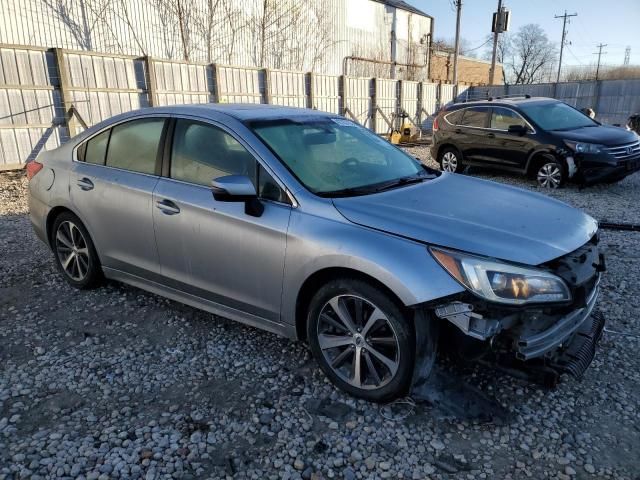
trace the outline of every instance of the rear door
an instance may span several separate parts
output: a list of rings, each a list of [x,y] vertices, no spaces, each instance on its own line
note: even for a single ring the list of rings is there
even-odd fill
[[[490,110],[488,107],[479,106],[464,108],[461,117],[458,117],[458,124],[454,127],[456,134],[457,144],[462,153],[464,161],[468,163],[484,163],[488,158],[486,149],[489,115]]]
[[[284,191],[239,138],[221,125],[185,118],[177,118],[165,160],[171,164],[155,189],[153,214],[162,275],[165,283],[207,300],[275,322],[279,322],[287,230],[292,207]],[[227,202],[214,200],[211,188],[212,179],[227,175],[246,175],[254,181],[265,211],[258,217],[246,214],[244,202]]]
[[[72,201],[83,222],[89,231],[98,251],[103,267],[112,268],[141,276],[159,272],[159,264],[154,237],[152,213],[152,193],[159,179],[160,167],[160,146],[165,126],[165,117],[147,117],[120,123],[95,135],[78,148],[71,175],[70,192]]]
[[[536,142],[531,136],[533,133],[527,121],[515,111],[509,108],[503,107],[494,107],[491,112],[489,137],[487,142],[488,154],[492,163],[506,167],[520,169],[524,169],[530,152]],[[511,125],[518,125],[529,129],[528,133],[521,135],[517,133],[511,133],[507,131]]]

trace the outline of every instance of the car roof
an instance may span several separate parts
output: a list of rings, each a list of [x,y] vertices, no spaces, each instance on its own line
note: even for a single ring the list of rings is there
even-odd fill
[[[320,117],[337,116],[328,112],[323,112],[311,109],[276,105],[262,104],[233,104],[208,103],[204,104],[178,105],[146,108],[136,111],[141,114],[159,113],[164,114],[182,114],[206,117],[210,115],[214,117],[220,114],[228,115],[240,121],[255,120],[264,120],[285,118],[317,116]]]
[[[475,106],[490,106],[494,105],[503,106],[517,106],[523,104],[545,104],[558,103],[559,101],[555,99],[546,97],[515,96],[514,96],[512,97],[504,97],[502,98],[498,97],[481,100],[476,100],[464,102],[456,103],[450,106],[453,109],[457,109],[462,107]]]

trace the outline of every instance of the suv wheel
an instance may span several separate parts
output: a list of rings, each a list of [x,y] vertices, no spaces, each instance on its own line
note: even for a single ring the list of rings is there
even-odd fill
[[[311,300],[308,313],[307,332],[312,352],[324,372],[335,385],[351,395],[375,402],[386,402],[403,395],[408,389],[413,371],[415,343],[413,330],[400,309],[386,293],[368,283],[354,279],[343,279],[330,282],[321,288]]]
[[[98,257],[91,239],[86,229],[80,220],[73,214],[69,212],[64,212],[55,219],[52,229],[51,238],[51,244],[54,251],[57,266],[69,284],[79,289],[87,289],[96,285],[101,277],[101,270]]]
[[[538,186],[545,188],[550,188],[555,189],[560,187],[564,184],[565,176],[564,169],[561,163],[555,159],[550,157],[545,157],[539,165],[536,175]]]
[[[456,173],[462,170],[462,166],[461,155],[456,149],[449,147],[443,149],[440,153],[439,158],[439,163],[442,171]]]

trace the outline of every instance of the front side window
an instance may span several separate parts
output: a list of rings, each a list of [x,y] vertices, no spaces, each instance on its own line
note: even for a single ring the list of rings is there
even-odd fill
[[[461,120],[460,125],[464,126],[480,128],[485,128],[486,124],[488,109],[479,107],[473,107],[465,109]]]
[[[165,120],[160,118],[146,118],[131,121],[114,126],[109,140],[106,161],[106,165],[139,173],[152,174],[156,173],[157,156]]]
[[[420,163],[388,142],[355,123],[345,119],[322,117],[309,118],[255,121],[249,124],[258,137],[271,149],[297,178],[312,192],[323,196],[373,193],[383,184],[426,175],[427,171]],[[358,193],[352,191],[359,188]]]
[[[545,130],[571,130],[579,128],[600,126],[600,125],[583,113],[562,102],[555,102],[553,103],[523,103],[520,108],[536,125]]]
[[[195,121],[178,119],[176,123],[172,147],[170,176],[175,179],[206,186],[210,186],[213,180],[219,177],[230,175],[247,175],[255,184],[256,172],[256,160],[239,142],[226,132],[215,126]]]
[[[506,108],[497,107],[492,109],[491,122],[491,129],[508,130],[510,126],[515,125],[527,127],[527,124],[525,120],[513,110]]]

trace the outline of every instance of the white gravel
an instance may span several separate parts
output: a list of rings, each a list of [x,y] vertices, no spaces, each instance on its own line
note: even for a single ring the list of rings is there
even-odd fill
[[[552,392],[491,371],[462,372],[470,382],[496,397],[515,417],[509,425],[482,425],[436,418],[426,406],[396,408],[409,415],[392,422],[383,417],[378,406],[353,399],[335,390],[325,379],[303,345],[231,322],[115,282],[90,292],[78,292],[67,286],[55,269],[51,254],[33,235],[27,214],[25,182],[23,175],[0,173],[0,433],[0,479],[76,478],[95,479],[126,478],[413,478],[462,479],[579,478],[636,479],[640,468],[640,371],[638,318],[640,314],[640,233],[602,232],[602,244],[609,260],[599,304],[611,330],[631,335],[605,334],[597,357],[581,383],[568,379]],[[640,174],[615,185],[579,190],[573,186],[550,194],[590,212],[596,219],[639,222]],[[482,177],[534,189],[531,181],[479,172]],[[411,149],[428,162],[425,149]]]

